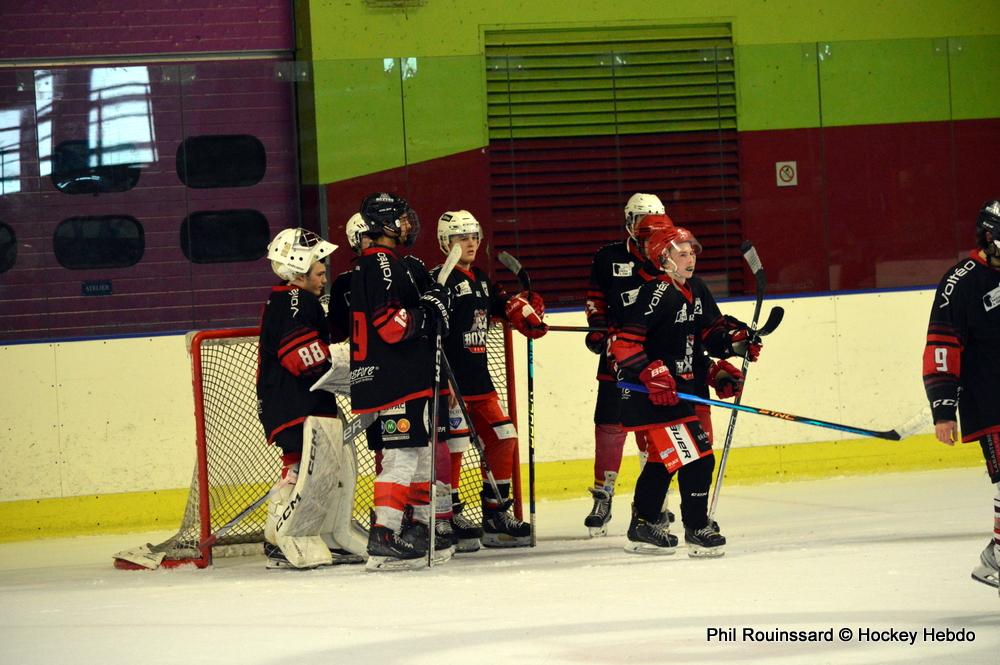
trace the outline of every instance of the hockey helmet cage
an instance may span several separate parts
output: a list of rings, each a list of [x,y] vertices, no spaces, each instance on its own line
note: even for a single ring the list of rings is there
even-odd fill
[[[655,194],[636,193],[630,197],[624,209],[625,225],[626,230],[631,237],[634,237],[634,226],[638,219],[645,215],[654,214],[665,214],[665,208],[662,202]]]
[[[368,224],[365,222],[360,213],[354,213],[345,225],[345,231],[349,245],[354,252],[361,252],[362,238],[369,229]]]
[[[267,257],[271,264],[273,272],[282,280],[288,282],[308,273],[315,262],[322,261],[336,250],[338,246],[324,240],[316,234],[303,228],[288,228],[279,232],[267,246]]]
[[[666,265],[669,260],[669,252],[671,248],[677,249],[682,243],[690,243],[696,255],[702,251],[702,246],[690,231],[682,227],[674,227],[654,231],[646,242],[647,255],[652,263],[662,270],[667,271]]]
[[[478,238],[482,238],[481,225],[469,211],[465,210],[444,212],[438,220],[437,235],[440,248],[447,256],[451,247],[450,237],[456,235],[476,234]]]
[[[981,249],[987,250],[994,256],[1000,255],[1000,201],[996,200],[992,200],[985,203],[980,209],[977,217],[976,228],[977,241]],[[992,235],[992,243],[987,243],[986,236],[987,231]]]
[[[394,194],[385,192],[371,194],[363,200],[359,212],[369,228],[363,235],[376,238],[382,235],[396,239],[401,239],[404,222],[408,222],[409,230],[402,242],[405,246],[412,246],[415,242],[420,230],[419,219],[406,200]]]

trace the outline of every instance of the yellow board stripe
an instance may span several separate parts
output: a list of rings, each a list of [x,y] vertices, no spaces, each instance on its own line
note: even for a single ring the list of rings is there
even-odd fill
[[[854,475],[977,466],[983,463],[980,447],[974,443],[947,447],[935,441],[932,435],[920,435],[898,443],[871,439],[742,448],[734,448],[727,463],[726,485],[798,480]],[[176,529],[180,524],[188,496],[188,488],[169,490],[5,502],[0,502],[0,522],[6,526],[0,533],[0,542],[45,538]],[[593,480],[593,459],[536,463],[536,498],[554,500],[586,497]],[[615,491],[627,493],[633,491],[638,473],[637,458],[631,457],[624,461]],[[522,464],[521,477],[527,482],[527,468]],[[479,480],[463,477],[463,483]],[[359,486],[367,480],[370,486],[370,479],[359,479]]]

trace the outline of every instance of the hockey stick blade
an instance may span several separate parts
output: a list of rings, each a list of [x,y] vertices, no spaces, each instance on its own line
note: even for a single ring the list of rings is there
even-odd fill
[[[770,310],[768,317],[764,324],[757,329],[756,334],[758,336],[765,336],[769,335],[775,331],[783,320],[784,310],[781,306],[776,306]]]
[[[683,400],[703,404],[775,418],[791,422],[797,422],[808,425],[847,432],[881,439],[897,441],[901,439],[900,433],[896,430],[880,431],[840,424],[829,421],[790,414],[769,409],[704,398],[689,393],[677,392],[678,397]],[[648,389],[644,385],[620,381],[616,384],[621,388],[643,393],[648,393]]]
[[[527,291],[531,291],[531,285],[530,278],[520,262],[509,253],[505,251],[501,251],[498,255],[498,260],[509,270],[516,275],[523,289]]]

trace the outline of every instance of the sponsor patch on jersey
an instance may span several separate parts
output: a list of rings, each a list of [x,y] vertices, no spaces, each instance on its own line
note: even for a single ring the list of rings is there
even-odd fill
[[[467,282],[463,281],[456,286],[453,293],[457,296],[464,296],[471,295],[472,293],[471,285]]]
[[[401,418],[396,422],[397,431],[401,433],[407,433],[411,430],[411,425],[410,421],[406,418]]]
[[[515,438],[517,435],[515,428],[511,423],[505,423],[493,427],[494,432],[498,438],[502,440],[505,439]]]
[[[1000,305],[1000,286],[999,286],[983,295],[983,299],[984,309],[988,312]]]
[[[633,265],[632,261],[627,263],[612,263],[612,273],[614,277],[631,277],[633,273]]]
[[[404,415],[406,412],[406,406],[405,402],[392,407],[390,407],[379,412],[379,415],[389,416],[394,415]]]
[[[379,369],[379,366],[363,366],[351,370],[350,375],[350,384],[353,386],[372,381]]]
[[[640,288],[636,288],[631,290],[622,292],[621,295],[622,302],[624,307],[628,307],[636,302],[639,292]]]

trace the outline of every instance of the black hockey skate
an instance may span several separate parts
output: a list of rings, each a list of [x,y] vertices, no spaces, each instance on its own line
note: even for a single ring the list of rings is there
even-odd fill
[[[591,513],[585,518],[584,524],[589,528],[590,537],[600,537],[607,535],[607,525],[612,516],[611,510],[613,497],[612,493],[602,488],[588,488],[593,497],[594,503]]]
[[[370,531],[367,549],[369,556],[366,566],[366,571],[400,570],[418,568],[424,565],[423,558],[426,550],[420,551],[414,548],[412,544],[402,539],[389,528],[384,526],[373,526]]]
[[[685,539],[689,549],[688,553],[690,557],[718,557],[725,554],[724,547],[727,541],[719,532],[715,521],[710,521],[706,526],[699,529],[685,528]]]
[[[980,561],[972,573],[972,579],[995,588],[1000,592],[1000,581],[997,580],[1000,573],[994,545],[992,539],[980,554]]]
[[[429,543],[429,530],[427,524],[411,521],[404,516],[400,538],[409,543],[425,557]],[[443,520],[435,520],[435,550],[432,558],[435,563],[443,563],[451,558],[455,551],[455,541],[452,534],[442,532],[446,527],[450,533],[450,528],[443,526],[448,523]]]
[[[483,527],[482,546],[489,548],[524,547],[531,545],[531,525],[519,520],[507,508],[503,510],[493,509],[484,504],[483,509]]]
[[[624,548],[626,552],[640,554],[670,555],[675,553],[679,538],[669,533],[668,525],[646,521],[638,515],[633,504],[632,517],[627,534],[628,542]]]
[[[482,528],[469,520],[462,514],[465,506],[463,502],[453,503],[453,517],[451,521],[451,527],[457,541],[456,548],[456,553],[466,553],[478,551],[481,545],[479,540],[483,537],[483,532]]]

